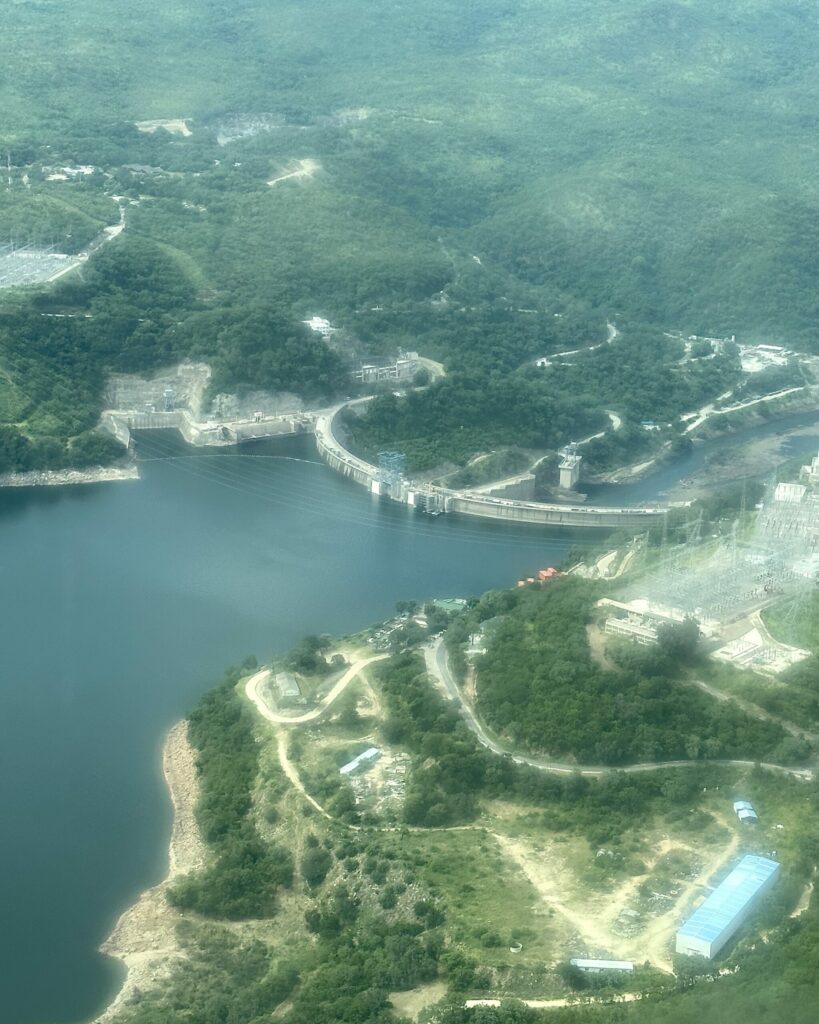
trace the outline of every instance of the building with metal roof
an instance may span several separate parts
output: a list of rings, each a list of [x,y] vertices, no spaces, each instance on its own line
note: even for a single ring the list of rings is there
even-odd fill
[[[733,803],[733,809],[740,821],[744,823],[754,823],[758,821],[758,816],[751,803],[745,800],[738,800]]]
[[[339,771],[342,776],[350,776],[361,770],[370,766],[380,757],[381,753],[379,749],[374,747],[370,747],[364,751],[351,761],[341,767]]]
[[[740,863],[680,928],[676,936],[676,952],[689,955],[700,955],[710,959],[727,943],[750,914],[761,898],[774,884],[781,869],[778,863],[763,857],[749,855],[744,857]]]
[[[299,684],[295,676],[289,672],[284,671],[276,673],[273,682],[276,692],[276,702],[282,709],[291,707],[295,704],[301,703],[301,692]]]
[[[572,958],[569,963],[580,970],[590,973],[597,973],[603,971],[613,971],[634,972],[634,961],[622,960],[594,959],[580,958]]]

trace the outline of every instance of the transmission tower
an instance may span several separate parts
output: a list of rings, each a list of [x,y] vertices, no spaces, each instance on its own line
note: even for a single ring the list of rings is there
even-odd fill
[[[382,488],[382,493],[386,492],[393,494],[405,475],[406,461],[406,455],[402,452],[391,450],[385,450],[378,453],[378,465],[379,471],[378,478]]]

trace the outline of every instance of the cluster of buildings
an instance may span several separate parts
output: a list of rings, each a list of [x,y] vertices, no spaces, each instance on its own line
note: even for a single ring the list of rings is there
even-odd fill
[[[742,370],[747,373],[757,373],[771,366],[784,366],[796,354],[782,346],[763,344],[757,345],[740,345],[740,358]]]
[[[325,339],[329,338],[331,334],[338,330],[326,319],[318,316],[314,316],[302,322],[314,332],[319,334]]]
[[[363,362],[357,371],[353,371],[352,376],[354,380],[365,383],[394,382],[410,383],[421,366],[418,353],[413,351],[407,352],[399,351],[398,357],[393,361],[384,360]]]
[[[407,351],[399,350],[398,355],[394,360],[374,358],[363,361],[358,368],[352,372],[352,378],[360,383],[371,384],[383,382],[411,382],[421,366],[419,355],[416,351]],[[315,315],[301,322],[326,341],[339,330],[326,318]]]
[[[46,181],[65,181],[90,176],[96,172],[98,168],[92,165],[81,165],[77,166],[68,166],[55,168],[43,167],[43,171],[46,176]]]
[[[644,645],[656,644],[659,628],[665,624],[677,624],[683,622],[687,616],[681,610],[651,603],[646,599],[637,599],[627,602],[604,598],[598,602],[598,607],[604,607],[608,613],[604,623],[604,633],[622,637]],[[706,635],[711,635],[707,625],[700,631]]]
[[[758,822],[758,816],[751,803],[746,800],[738,800],[733,803],[733,809],[737,816],[740,822],[752,824]]]
[[[516,581],[516,587],[523,587],[528,585],[537,584],[542,586],[566,575],[567,574],[553,567],[549,567],[538,570],[536,576],[522,578]]]

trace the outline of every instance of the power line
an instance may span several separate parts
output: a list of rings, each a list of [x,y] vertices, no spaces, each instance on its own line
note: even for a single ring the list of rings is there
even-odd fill
[[[349,496],[325,479],[317,486],[308,480],[300,479],[298,487],[299,497],[294,499],[290,481],[282,480],[278,487],[270,480],[249,479],[238,467],[235,460],[242,459],[245,466],[259,459],[299,462],[323,467],[323,463],[280,456],[260,456],[235,453],[215,455],[187,455],[161,454],[170,451],[152,438],[146,447],[153,450],[145,462],[165,462],[177,471],[230,490],[249,498],[334,520],[367,526],[384,531],[405,535],[409,515],[400,523],[388,518],[387,508],[380,511],[362,510],[362,494],[349,492]],[[444,526],[446,539],[510,548],[530,549],[540,541],[564,544],[567,549],[571,543],[571,536],[540,535],[499,537],[488,535],[493,526],[487,523],[478,530],[459,521]],[[434,524],[413,519],[413,536],[438,538],[442,536],[440,520]],[[145,448],[145,438],[139,437],[136,449]]]

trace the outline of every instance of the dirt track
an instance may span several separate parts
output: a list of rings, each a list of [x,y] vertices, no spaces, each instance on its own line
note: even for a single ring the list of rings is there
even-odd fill
[[[615,892],[607,894],[598,901],[599,905],[573,905],[566,897],[576,879],[558,849],[552,849],[546,855],[523,840],[489,832],[509,859],[515,862],[537,891],[543,902],[566,920],[591,947],[640,962],[649,961],[661,970],[671,972],[672,966],[668,951],[671,938],[694,894],[706,886],[711,877],[737,853],[739,837],[734,830],[727,846],[710,856],[695,878],[685,886],[670,906],[650,922],[642,934],[628,937],[613,934],[611,928],[645,876],[628,880]],[[660,856],[672,849],[682,848],[684,844],[669,840],[660,844],[653,865]]]
[[[315,720],[327,710],[366,666],[374,662],[388,658],[388,654],[381,654],[354,662],[327,694],[316,708],[297,716],[288,716],[272,711],[260,693],[260,686],[269,680],[272,672],[268,669],[261,670],[249,678],[245,686],[246,695],[265,719],[277,725],[297,725]]]
[[[293,170],[286,172],[268,180],[267,184],[272,187],[281,182],[290,179],[312,178],[317,171],[321,169],[319,162],[310,158],[297,161],[298,166]]]

